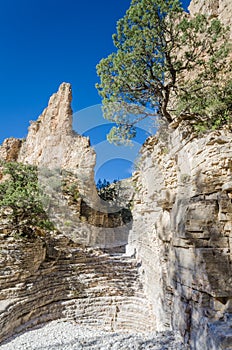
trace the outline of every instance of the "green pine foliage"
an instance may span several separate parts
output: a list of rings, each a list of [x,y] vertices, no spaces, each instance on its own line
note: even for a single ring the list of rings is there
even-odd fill
[[[231,68],[227,59],[230,49],[227,38],[228,30],[222,26],[219,20],[201,15],[191,17],[184,12],[179,0],[132,0],[131,5],[123,18],[117,22],[117,33],[113,35],[113,40],[116,50],[106,58],[102,59],[97,66],[97,72],[100,78],[100,83],[96,85],[100,95],[103,99],[103,112],[106,119],[116,122],[117,126],[112,129],[108,137],[110,141],[117,143],[130,141],[136,134],[135,124],[149,115],[157,116],[168,123],[172,122],[174,116],[185,114],[195,118],[198,124],[200,116],[207,119],[207,125],[212,126],[227,122],[227,116],[231,114],[231,79],[226,86],[221,71],[227,78]],[[217,121],[216,114],[219,118],[221,123]],[[152,113],[147,111],[147,108],[151,109]]]
[[[22,237],[33,237],[38,234],[42,234],[43,230],[50,230],[55,229],[53,225],[48,219],[44,209],[44,206],[46,202],[46,197],[40,188],[38,181],[37,170],[35,166],[13,162],[0,164],[3,168],[3,175],[5,175],[5,180],[0,183],[0,208],[3,212],[7,209],[9,213],[8,216],[11,232]]]

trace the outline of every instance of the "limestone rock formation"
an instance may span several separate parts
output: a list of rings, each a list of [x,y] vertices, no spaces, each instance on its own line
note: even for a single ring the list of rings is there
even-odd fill
[[[76,134],[72,128],[72,111],[71,106],[72,96],[71,85],[67,83],[60,84],[59,91],[50,98],[48,106],[43,112],[37,121],[31,122],[25,142],[13,138],[5,140],[3,144],[0,148],[0,159],[8,161],[17,161],[37,166],[41,168],[58,169],[64,169],[69,170],[76,174],[81,174],[82,179],[88,178],[88,185],[83,181],[82,185],[86,187],[85,190],[95,194],[91,197],[97,197],[94,181],[95,152],[90,146],[89,139]]]
[[[63,235],[57,233],[41,239],[28,241],[16,239],[10,237],[6,239],[0,235],[0,260],[1,264],[0,275],[0,323],[1,327],[0,334],[0,342],[16,333],[42,323],[60,318],[68,320],[73,320],[80,324],[91,326],[107,330],[123,331],[136,330],[142,332],[156,329],[151,307],[144,294],[138,273],[136,260],[120,255],[110,256],[100,250],[96,250],[78,245]]]
[[[126,256],[108,248],[126,245],[130,226],[123,225],[120,217],[99,199],[94,183],[95,154],[87,139],[72,131],[72,113],[70,105],[72,96],[70,84],[63,83],[56,94],[52,96],[47,107],[37,121],[31,124],[26,140],[7,139],[0,148],[0,160],[18,161],[39,166],[41,180],[60,182],[60,169],[71,172],[80,191],[80,196],[75,203],[70,203],[69,191],[53,193],[54,204],[50,214],[59,226],[60,232],[53,232],[37,239],[27,241],[6,235],[2,227],[8,223],[6,217],[0,226],[0,341],[19,331],[47,321],[59,318],[71,319],[81,324],[93,325],[103,329],[140,331],[173,329],[181,334],[190,350],[228,350],[232,348],[232,151],[232,133],[229,128],[210,132],[205,137],[190,133],[184,121],[172,126],[166,133],[148,139],[141,150],[140,168],[133,176],[135,191],[133,215],[133,226],[130,232]],[[192,0],[189,8],[191,13],[200,12],[219,17],[225,24],[231,24],[232,4],[230,0]],[[46,177],[47,169],[57,172]]]
[[[134,180],[137,187],[133,213],[133,227],[129,237],[128,253],[135,254],[140,263],[145,289],[153,308],[156,318],[157,326],[160,330],[170,327],[180,331],[186,342],[191,345],[191,349],[201,350],[206,349],[230,349],[232,344],[231,322],[232,318],[232,268],[231,246],[232,226],[232,146],[231,142],[232,132],[225,130],[210,133],[205,137],[187,137],[179,129],[172,131],[167,142],[155,138],[150,138],[143,148],[141,160],[141,171],[134,174]]]
[[[5,139],[3,143],[0,147],[0,160],[5,161],[17,161],[22,144],[22,140],[14,138],[7,138],[9,139]]]
[[[0,214],[0,259],[1,263],[0,274],[0,341],[19,331],[43,322],[59,318],[72,319],[78,322],[110,330],[155,330],[155,321],[151,311],[151,307],[144,294],[138,271],[136,260],[124,256],[118,253],[126,244],[131,223],[125,224],[122,213],[110,210],[98,196],[94,181],[95,152],[90,146],[88,139],[77,134],[72,130],[71,91],[71,84],[63,83],[56,94],[52,96],[47,107],[37,121],[31,123],[26,140],[7,139],[0,148],[0,159],[4,161],[16,161],[37,166],[39,170],[39,180],[51,199],[49,217],[60,229],[35,239],[24,239],[12,236],[6,210]]]
[[[48,106],[43,112],[37,121],[32,122],[25,142],[24,142],[18,158],[18,161],[39,166],[46,166],[50,168],[55,167],[73,170],[77,169],[81,167],[82,171],[86,170],[89,177],[93,171],[95,163],[95,154],[92,148],[90,147],[88,138],[82,137],[74,133],[72,127],[72,111],[71,107],[72,95],[71,86],[67,83],[61,84],[57,93],[56,93],[50,98]]]
[[[53,95],[50,99],[48,105],[36,121],[31,122],[26,139],[23,141],[13,138],[5,140],[2,146],[0,146],[0,160],[11,161],[16,161],[37,166],[39,170],[39,180],[41,185],[50,196],[51,202],[49,209],[49,216],[58,229],[79,243],[94,246],[103,247],[120,247],[127,243],[128,232],[130,228],[130,223],[126,226],[120,213],[121,208],[115,207],[111,207],[104,201],[99,198],[96,188],[94,178],[94,170],[96,155],[93,149],[90,145],[89,139],[74,132],[72,126],[73,118],[71,106],[72,96],[71,84],[67,83],[62,83],[59,88],[58,92]],[[69,205],[61,189],[64,178],[61,174],[63,170],[73,175],[72,180],[69,185],[77,187],[79,197],[74,206]]]
[[[71,85],[67,83],[61,84],[57,93],[53,94],[49,101],[48,106],[43,112],[37,121],[32,122],[25,142],[24,142],[19,154],[18,161],[21,162],[36,165],[41,168],[58,169],[65,169],[74,173],[82,181],[80,189],[87,198],[89,193],[92,193],[91,198],[97,198],[96,189],[94,185],[94,169],[96,156],[94,151],[90,146],[89,139],[81,136],[75,133],[72,128],[72,111],[71,106],[72,96]]]

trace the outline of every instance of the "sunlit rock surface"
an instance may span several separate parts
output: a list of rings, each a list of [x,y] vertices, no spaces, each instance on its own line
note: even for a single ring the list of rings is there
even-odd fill
[[[56,94],[52,96],[47,107],[37,121],[31,124],[26,140],[7,139],[0,148],[0,160],[17,161],[36,165],[40,168],[40,180],[44,179],[43,169],[58,169],[58,181],[60,168],[73,173],[79,187],[80,197],[75,204],[67,205],[69,198],[65,195],[61,198],[59,190],[52,194],[54,201],[49,215],[61,231],[32,240],[17,239],[4,231],[8,223],[6,214],[1,217],[0,228],[0,341],[22,330],[44,322],[59,319],[75,320],[78,324],[93,326],[103,330],[125,331],[173,330],[180,333],[186,344],[193,350],[219,350],[232,348],[232,273],[231,269],[232,221],[232,133],[230,128],[212,132],[203,137],[192,134],[183,122],[169,130],[158,139],[154,137],[148,139],[141,152],[140,168],[133,176],[135,192],[133,208],[133,226],[129,233],[132,221],[127,226],[115,212],[109,214],[110,208],[99,199],[94,183],[95,154],[87,139],[72,132],[71,89],[70,84],[63,83]],[[193,0],[189,7],[191,14],[200,11],[214,17],[218,16],[226,25],[231,23],[232,4],[230,0]],[[127,254],[122,254],[115,248],[127,245]]]
[[[170,327],[180,331],[186,342],[192,345],[192,349],[229,349],[232,345],[232,330],[231,326],[232,308],[232,271],[231,267],[232,259],[231,251],[232,225],[232,133],[228,130],[212,132],[205,137],[185,137],[184,132],[177,129],[170,133],[165,140],[158,141],[155,137],[149,139],[143,148],[141,162],[141,170],[134,174],[134,179],[137,189],[134,201],[133,220],[133,228],[129,236],[128,252],[135,255],[141,264],[141,272],[145,290],[153,306],[158,329],[162,330]]]
[[[5,141],[0,149],[0,158],[5,161],[17,161],[38,166],[40,184],[51,197],[49,216],[59,230],[40,236],[36,239],[22,239],[11,235],[7,211],[1,212],[0,233],[0,326],[0,341],[22,330],[44,322],[60,318],[74,320],[79,324],[84,324],[111,331],[124,330],[152,331],[156,328],[151,306],[144,293],[138,270],[137,262],[134,258],[126,257],[122,253],[128,240],[128,235],[131,224],[131,219],[127,221],[124,215],[114,210],[98,197],[94,181],[95,153],[89,144],[89,140],[72,132],[71,89],[70,84],[63,83],[56,94],[52,96],[47,107],[37,121],[31,123],[26,140],[9,139]],[[73,186],[77,186],[75,194],[77,199],[73,202],[70,192]],[[59,181],[66,181],[63,192]],[[62,171],[66,172],[62,179]]]

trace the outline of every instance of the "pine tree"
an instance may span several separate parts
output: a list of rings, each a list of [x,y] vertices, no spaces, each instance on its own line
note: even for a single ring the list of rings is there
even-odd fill
[[[230,48],[226,39],[228,30],[223,27],[219,20],[201,15],[191,17],[184,12],[179,0],[132,0],[131,5],[126,14],[117,24],[117,33],[113,35],[113,41],[117,51],[102,59],[96,68],[101,82],[96,85],[100,95],[103,99],[103,112],[106,119],[116,122],[117,126],[112,129],[107,138],[112,142],[119,143],[131,140],[136,134],[135,126],[140,120],[145,118],[149,115],[157,116],[167,123],[172,122],[174,116],[182,114],[189,114],[197,119],[200,115],[209,120],[209,124],[213,126],[214,120],[219,111],[208,107],[219,90],[221,97],[226,94],[225,101],[231,100],[231,90],[222,79],[222,70],[225,74],[232,68],[227,65],[227,59]],[[231,112],[231,105],[222,100],[220,113],[223,117]],[[171,98],[175,103],[170,104]]]

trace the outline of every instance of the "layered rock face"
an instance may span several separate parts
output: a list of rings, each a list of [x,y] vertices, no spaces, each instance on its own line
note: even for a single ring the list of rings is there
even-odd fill
[[[143,149],[141,159],[141,171],[134,174],[134,180],[137,187],[133,213],[133,227],[129,237],[128,252],[135,253],[140,263],[144,286],[149,298],[152,303],[158,329],[173,328],[180,331],[186,342],[194,349],[230,349],[232,344],[232,333],[231,329],[232,313],[232,268],[231,244],[232,230],[232,133],[228,130],[213,132],[203,138],[186,136],[184,130],[177,129],[173,131],[162,140],[162,135],[158,141],[155,137],[148,140]]]
[[[90,146],[89,139],[76,134],[72,128],[72,111],[71,106],[72,96],[71,85],[67,83],[61,84],[57,93],[53,94],[49,101],[48,106],[42,113],[38,120],[31,123],[26,140],[23,144],[19,153],[18,160],[20,162],[36,165],[40,167],[56,168],[60,168],[78,172],[81,168],[84,177],[85,174],[89,179],[89,183],[92,179],[93,181],[95,161],[95,152]]]
[[[189,347],[195,350],[232,349],[232,311],[231,307],[232,297],[231,241],[232,229],[232,167],[231,129],[212,132],[203,137],[194,135],[188,125],[183,122],[178,126],[173,124],[170,130],[156,137],[148,139],[141,151],[140,168],[133,176],[136,189],[133,213],[133,227],[130,233],[127,252],[136,256],[141,265],[140,271],[146,293],[153,306],[158,330],[172,328],[179,330]],[[221,1],[193,0],[189,8],[192,15],[198,11],[213,17],[218,17],[226,25],[231,24],[232,1]]]
[[[28,136],[22,146],[17,161],[35,165],[40,168],[57,169],[65,169],[71,171],[81,183],[78,189],[82,191],[82,195],[93,200],[98,197],[94,183],[94,169],[96,156],[94,151],[90,146],[89,139],[81,136],[75,133],[72,128],[72,111],[71,106],[72,96],[71,85],[67,83],[61,84],[57,93],[53,94],[49,101],[48,106],[43,112],[37,121],[32,122],[28,132]]]
[[[71,107],[72,95],[71,85],[68,83],[61,84],[57,93],[53,94],[49,101],[48,106],[39,117],[37,121],[31,122],[26,140],[22,141],[14,138],[6,139],[0,148],[0,160],[9,161],[16,161],[37,166],[39,170],[39,180],[46,193],[49,193],[51,200],[49,211],[49,216],[59,230],[78,243],[87,245],[110,248],[120,246],[124,246],[127,242],[128,232],[131,226],[129,222],[126,226],[122,217],[117,208],[110,208],[108,204],[100,199],[97,192],[94,179],[94,169],[96,157],[94,150],[90,146],[89,139],[81,136],[72,130],[72,111]],[[70,206],[62,191],[62,182],[65,180],[61,173],[64,170],[72,174],[69,187],[76,185],[79,197],[74,207]]]
[[[0,234],[0,244],[1,250],[0,259],[1,263],[0,276],[1,289],[0,294],[0,321],[1,327],[0,342],[16,333],[42,323],[60,318],[77,321],[77,323],[107,330],[123,331],[136,330],[141,332],[155,329],[155,321],[149,303],[145,297],[137,270],[136,260],[118,255],[110,256],[100,251],[78,245],[62,234],[54,234],[41,239],[30,241],[3,238]]]
[[[80,167],[84,171],[86,168],[88,176],[92,175],[95,163],[95,153],[90,147],[88,138],[82,137],[74,133],[72,129],[72,111],[71,106],[72,96],[71,85],[67,83],[60,84],[58,92],[53,95],[50,99],[47,107],[36,121],[31,122],[26,140],[23,142],[13,138],[5,140],[0,149],[0,158],[4,160],[16,160],[20,162],[51,168],[65,168],[73,171]]]
[[[58,190],[54,192],[50,215],[63,234],[54,232],[47,236],[30,241],[19,240],[5,235],[0,225],[0,322],[1,328],[0,341],[19,331],[40,323],[58,318],[64,318],[110,330],[160,330],[173,329],[181,333],[186,343],[193,350],[213,350],[232,349],[232,273],[231,269],[232,253],[232,159],[231,130],[225,130],[209,133],[205,138],[190,134],[184,124],[160,137],[148,139],[141,152],[140,170],[135,173],[133,179],[136,192],[134,201],[133,224],[127,248],[128,256],[119,254],[109,255],[105,250],[117,246],[124,246],[127,242],[130,225],[124,225],[119,217],[99,200],[94,183],[95,154],[87,139],[75,134],[72,130],[72,114],[70,105],[72,96],[70,85],[64,83],[51,98],[47,107],[37,121],[32,123],[26,140],[7,139],[0,149],[0,159],[38,165],[40,181],[49,190],[50,180],[60,181],[60,168],[73,173],[80,192],[80,198],[73,204],[67,206],[68,198]],[[232,8],[230,0],[192,0],[190,7],[190,13],[199,12],[218,17],[227,25],[230,21]],[[55,170],[55,175],[46,176],[46,169]]]
[[[52,96],[47,107],[37,121],[31,124],[26,140],[7,139],[0,148],[0,159],[6,161],[16,161],[36,165],[39,170],[39,181],[51,198],[49,217],[60,230],[34,239],[23,239],[11,236],[7,212],[1,213],[0,230],[0,259],[1,263],[0,276],[0,341],[19,331],[43,322],[59,318],[64,318],[110,330],[132,330],[145,331],[155,329],[155,322],[150,305],[144,294],[138,271],[136,260],[119,254],[127,242],[131,221],[127,224],[120,212],[114,211],[98,197],[94,181],[95,151],[89,146],[89,140],[72,132],[71,89],[70,84],[63,83],[58,92]]]

